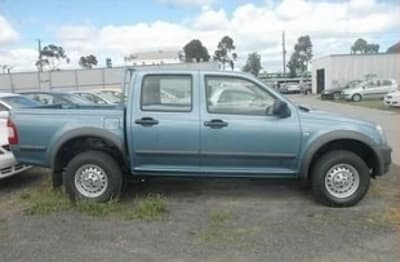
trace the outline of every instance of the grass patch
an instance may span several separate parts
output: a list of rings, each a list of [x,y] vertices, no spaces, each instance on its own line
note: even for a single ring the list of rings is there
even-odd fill
[[[339,103],[349,105],[374,109],[382,110],[400,113],[400,108],[392,107],[391,107],[384,105],[383,100],[379,100],[367,99],[368,100],[363,100],[359,102],[355,102],[342,100],[328,100],[332,102]]]
[[[250,228],[237,226],[234,222],[234,216],[232,212],[228,210],[215,210],[210,213],[209,218],[209,225],[203,230],[189,232],[196,237],[196,242],[200,243],[219,242],[226,242],[230,243],[237,242],[241,243],[241,240],[250,235],[260,230],[256,227]]]
[[[368,218],[367,220],[369,223],[383,225],[391,225],[400,226],[400,208],[396,207],[392,207],[380,212],[372,213]]]
[[[164,215],[168,213],[167,204],[166,198],[159,194],[149,194],[144,198],[140,200],[137,201],[136,206],[134,212],[134,216],[139,219],[144,220],[148,220],[159,219]]]
[[[125,220],[131,220],[136,219],[148,221],[158,219],[164,216],[168,211],[166,198],[159,194],[150,194],[138,200],[134,201],[134,205],[132,205],[114,200],[104,203],[98,203],[90,201],[82,201],[72,202],[62,191],[53,189],[48,184],[43,184],[29,192],[25,192],[20,195],[19,198],[22,204],[25,215],[37,216],[41,216],[64,212],[71,211],[76,212],[93,217],[114,217],[121,218]]]

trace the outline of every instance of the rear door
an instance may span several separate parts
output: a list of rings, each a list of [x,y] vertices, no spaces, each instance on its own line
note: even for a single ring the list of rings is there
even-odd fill
[[[180,172],[190,173],[199,171],[199,143],[200,135],[199,125],[198,86],[196,85],[198,76],[194,73],[176,74],[140,73],[136,78],[133,101],[131,118],[128,122],[131,131],[129,135],[132,152],[131,153],[134,157],[132,163],[132,170],[138,172],[148,172],[152,173],[163,172],[172,172],[177,175]]]

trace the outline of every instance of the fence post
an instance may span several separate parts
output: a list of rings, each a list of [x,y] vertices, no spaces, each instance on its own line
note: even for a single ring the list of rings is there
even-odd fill
[[[11,93],[15,93],[15,88],[13,78],[11,73],[7,73],[9,74],[9,78],[10,84]]]
[[[76,69],[74,71],[75,87],[77,91],[78,90],[80,89],[79,86],[78,74]]]
[[[102,86],[104,90],[105,87],[105,69],[103,68],[101,69],[102,73]]]

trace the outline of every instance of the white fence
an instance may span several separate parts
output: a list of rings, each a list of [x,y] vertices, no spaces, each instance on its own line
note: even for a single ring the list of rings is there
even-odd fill
[[[15,93],[23,91],[36,91],[40,90],[45,91],[60,91],[79,90],[99,88],[107,88],[120,87],[123,77],[125,67],[116,67],[112,68],[81,69],[71,70],[66,70],[50,72],[22,72],[7,74],[0,74],[0,92],[10,92]],[[163,69],[193,69],[218,70],[218,64],[214,63],[179,63],[175,64],[166,64],[150,66],[138,66],[138,68]]]

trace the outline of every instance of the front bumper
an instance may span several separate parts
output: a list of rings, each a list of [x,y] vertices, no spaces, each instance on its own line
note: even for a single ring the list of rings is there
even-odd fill
[[[393,106],[400,107],[400,103],[398,102],[398,98],[397,100],[392,98],[388,99],[390,98],[384,98],[384,104],[388,106]]]
[[[17,163],[12,153],[7,152],[0,155],[0,179],[11,176],[24,171],[30,168],[30,166]]]
[[[376,148],[376,151],[378,155],[379,167],[377,171],[375,173],[376,176],[380,176],[386,174],[389,170],[392,161],[391,159],[391,155],[392,149],[390,146],[386,145],[383,145]]]

